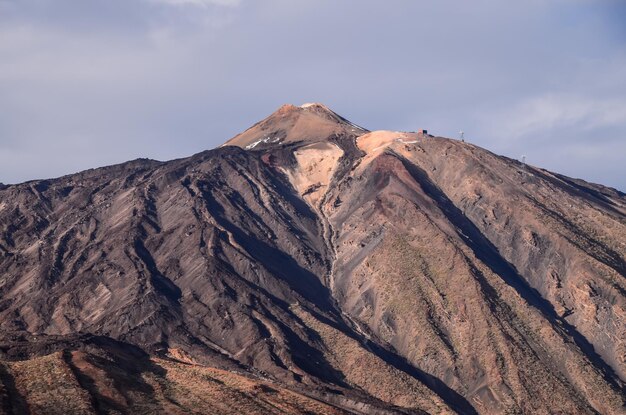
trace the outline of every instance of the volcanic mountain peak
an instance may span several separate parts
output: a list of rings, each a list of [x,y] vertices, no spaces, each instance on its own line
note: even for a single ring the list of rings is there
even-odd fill
[[[247,130],[228,141],[223,145],[238,146],[251,151],[283,144],[302,142],[310,143],[324,141],[337,136],[350,136],[357,137],[369,131],[349,121],[322,104],[318,103],[309,103],[299,106],[285,104],[268,117],[257,123]]]
[[[296,108],[311,111],[315,111],[321,114],[326,114],[327,116],[343,118],[337,115],[337,113],[332,110],[327,106],[322,103],[314,102],[309,103],[305,103]]]
[[[616,190],[555,174],[500,156],[469,143],[418,133],[362,130],[321,104],[286,105],[218,149],[167,162],[140,160],[49,180],[41,180],[0,188],[0,413],[75,413],[183,413],[293,413],[419,414],[424,413],[498,414],[509,413],[623,414],[626,346],[626,195]]]

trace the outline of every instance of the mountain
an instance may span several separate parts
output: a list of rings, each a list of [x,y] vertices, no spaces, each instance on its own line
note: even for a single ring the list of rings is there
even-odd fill
[[[333,135],[348,136],[357,136],[369,131],[352,123],[331,110],[323,104],[315,103],[308,103],[299,107],[289,104],[283,105],[273,114],[225,143],[224,146],[238,146],[248,150],[268,148],[286,144],[305,141],[310,143],[324,141]]]
[[[168,163],[142,159],[54,179],[4,186],[0,193],[0,407],[6,413],[315,413],[400,414],[428,413],[533,414],[617,414],[625,412],[626,350],[626,195],[614,189],[577,180],[496,155],[472,144],[421,133],[369,131],[348,121],[321,104],[287,105],[218,148]]]

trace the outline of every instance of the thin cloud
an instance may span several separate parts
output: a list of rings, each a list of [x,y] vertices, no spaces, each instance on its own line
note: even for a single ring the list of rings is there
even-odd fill
[[[620,36],[607,28],[624,23],[618,13],[608,13],[609,8],[587,0],[536,0],[500,6],[489,0],[425,2],[358,0],[339,1],[244,0],[93,0],[85,3],[72,0],[0,0],[0,181],[7,183],[54,176],[138,157],[173,159],[217,146],[284,103],[323,102],[350,119],[371,129],[429,129],[440,135],[455,137],[461,129],[473,143],[512,157],[527,154],[530,161],[548,169],[626,189],[626,98],[626,50]]]
[[[500,113],[497,117],[500,121],[496,125],[496,130],[513,138],[521,138],[544,131],[574,127],[582,131],[589,132],[603,128],[618,126],[626,127],[626,99],[602,98],[593,98],[568,94],[548,94],[526,100],[513,108]]]
[[[202,7],[219,6],[233,7],[237,6],[242,2],[239,0],[150,0],[151,2],[156,3],[175,6],[198,6]]]

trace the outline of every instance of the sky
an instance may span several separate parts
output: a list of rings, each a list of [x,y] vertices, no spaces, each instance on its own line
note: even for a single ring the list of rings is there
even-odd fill
[[[38,178],[49,178],[141,157],[168,160],[216,147],[286,103],[321,102],[352,121],[371,130],[384,129],[413,131],[424,127],[437,136],[457,137],[462,129],[467,140],[499,154],[519,159],[524,155],[529,164],[626,191],[626,2],[622,0],[437,0],[0,0],[0,182],[15,183]]]

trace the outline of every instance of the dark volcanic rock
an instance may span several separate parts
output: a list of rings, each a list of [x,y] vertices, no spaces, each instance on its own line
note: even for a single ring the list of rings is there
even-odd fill
[[[0,408],[44,408],[50,397],[32,385],[45,368],[71,374],[66,382],[82,412],[123,413],[136,411],[137,405],[175,413],[195,406],[175,393],[212,391],[196,413],[232,413],[215,402],[237,394],[265,396],[240,403],[243,409],[267,414],[263,403],[279,389],[284,412],[356,413],[622,413],[624,400],[623,383],[626,378],[625,346],[626,198],[622,192],[558,175],[499,156],[470,144],[418,134],[367,131],[347,121],[320,104],[303,107],[286,106],[218,149],[166,163],[143,159],[54,179],[0,187],[0,357],[6,361],[0,373]],[[105,388],[111,383],[135,385],[136,395],[122,396],[123,387]],[[215,389],[197,379],[216,378],[231,388]],[[168,394],[179,396],[180,409],[169,407]],[[10,401],[8,390],[23,398]]]

